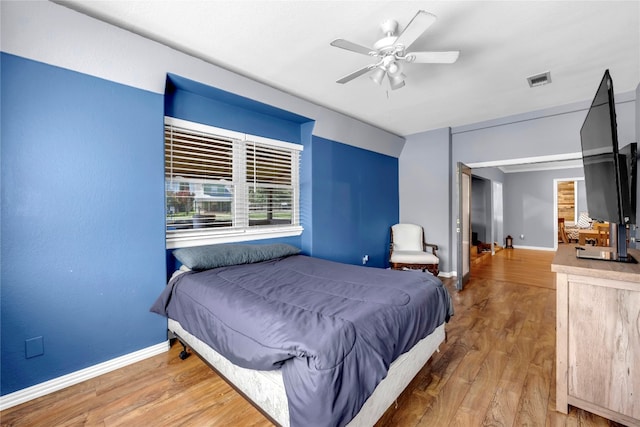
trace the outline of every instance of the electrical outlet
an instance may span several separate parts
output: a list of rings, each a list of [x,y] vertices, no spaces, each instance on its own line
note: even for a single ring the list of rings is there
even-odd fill
[[[525,235],[523,234],[521,234],[520,237],[521,240],[524,240],[525,239]]]
[[[369,262],[369,257],[368,255],[364,255],[362,258],[362,263],[363,265],[367,264],[368,260]]]
[[[43,337],[39,336],[40,337],[36,337],[29,339],[25,340],[25,358],[30,358],[42,355],[44,354],[44,350]]]

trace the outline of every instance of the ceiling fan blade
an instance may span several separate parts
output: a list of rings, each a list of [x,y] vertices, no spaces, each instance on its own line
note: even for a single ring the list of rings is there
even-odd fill
[[[346,83],[368,72],[377,66],[375,65],[377,64],[371,64],[354,72],[338,80],[337,79],[337,83],[342,84]]]
[[[329,43],[333,46],[354,52],[359,53],[370,56],[371,52],[375,52],[375,50],[343,39],[337,39]]]
[[[403,46],[407,48],[414,43],[417,38],[427,30],[435,21],[437,17],[434,15],[423,10],[419,10],[412,20],[407,25],[400,35],[398,37],[394,44]]]
[[[415,52],[407,53],[405,57],[407,62],[414,63],[439,63],[450,64],[456,62],[459,56],[460,51],[445,51],[443,52]]]

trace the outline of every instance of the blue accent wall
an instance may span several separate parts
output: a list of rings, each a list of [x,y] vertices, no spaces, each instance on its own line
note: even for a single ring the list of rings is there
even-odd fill
[[[1,394],[6,394],[166,341],[166,320],[148,311],[165,284],[163,133],[163,96],[82,74],[2,53],[1,59],[1,261]],[[43,354],[26,359],[26,341],[42,336]]]
[[[165,98],[165,114],[168,116],[244,133],[301,144],[303,136],[301,129],[301,124],[312,121],[310,119],[206,85],[175,75],[169,74],[167,78]],[[312,129],[308,129],[309,135]]]
[[[312,201],[313,233],[313,256],[334,260],[350,264],[362,264],[362,255],[369,255],[369,267],[388,267],[389,228],[398,221],[399,215],[398,159],[366,150],[318,137],[313,137]]]
[[[398,221],[398,159],[311,135],[315,121],[212,88],[199,92],[200,88],[175,78],[167,83],[178,96],[177,102],[165,103],[167,97],[87,75],[3,53],[0,58],[1,178],[1,272],[0,276],[1,392],[2,396],[162,342],[166,340],[166,320],[148,310],[166,284],[167,270],[176,266],[165,246],[164,153],[163,118],[164,114],[248,133],[303,144],[301,163],[301,220],[304,230],[302,236],[258,241],[254,243],[285,242],[301,247],[303,253],[358,265],[364,253],[370,256],[369,266],[386,267],[388,254],[389,226]]]

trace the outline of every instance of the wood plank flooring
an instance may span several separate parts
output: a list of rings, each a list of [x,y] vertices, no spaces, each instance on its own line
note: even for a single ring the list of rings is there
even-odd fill
[[[511,249],[502,251],[472,268],[472,278],[462,292],[454,291],[454,279],[444,279],[453,299],[456,313],[447,327],[447,340],[399,398],[378,423],[377,427],[408,426],[619,426],[613,422],[573,407],[567,416],[555,411],[555,283],[550,267],[554,252]],[[182,347],[175,345],[168,352],[1,412],[0,421],[3,426],[271,426],[265,418],[194,355],[183,361],[177,357]]]

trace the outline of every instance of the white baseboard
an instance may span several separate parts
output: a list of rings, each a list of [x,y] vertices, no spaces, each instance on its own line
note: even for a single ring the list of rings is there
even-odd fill
[[[169,340],[153,346],[142,349],[78,371],[8,394],[0,397],[0,411],[7,409],[20,404],[54,392],[129,365],[165,352],[169,350]]]
[[[440,271],[438,276],[444,277],[446,278],[457,277],[457,271],[448,272],[444,272]]]
[[[552,251],[556,251],[556,249],[551,247],[546,247],[530,246],[514,245],[514,248],[517,249],[526,249],[533,250]]]

